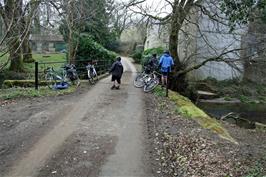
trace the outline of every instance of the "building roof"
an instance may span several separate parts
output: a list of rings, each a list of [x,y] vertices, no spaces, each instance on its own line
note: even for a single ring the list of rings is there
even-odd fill
[[[35,35],[30,35],[30,41],[35,41],[50,42],[64,42],[63,36],[61,35],[39,35],[33,34]]]

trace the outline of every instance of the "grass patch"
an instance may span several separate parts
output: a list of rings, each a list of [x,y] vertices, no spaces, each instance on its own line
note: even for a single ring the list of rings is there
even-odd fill
[[[154,90],[153,93],[157,96],[161,96],[162,97],[166,95],[164,90],[160,88],[159,87],[158,85]]]
[[[176,112],[180,114],[185,117],[192,119],[199,123],[203,128],[208,129],[219,135],[220,137],[230,141],[236,144],[238,143],[231,137],[231,136],[227,130],[215,119],[210,117],[203,111],[196,106],[187,98],[175,92],[169,90],[169,99],[175,103],[177,107]],[[165,94],[163,90],[158,87],[157,87],[154,92],[156,96],[165,96]]]
[[[39,70],[42,71],[48,66],[52,67],[56,69],[57,68],[61,68],[59,67],[63,66],[66,61],[66,54],[60,53],[58,54],[47,54],[49,55],[41,54],[33,54],[33,59],[34,57],[35,61],[40,62],[39,66]],[[34,73],[35,68],[35,64],[33,63],[24,63],[24,67],[27,72]],[[46,63],[49,62],[59,62],[61,63],[45,64],[40,64],[42,63]]]
[[[265,164],[266,158],[266,154],[261,160],[257,161],[255,166],[250,169],[247,176],[245,177],[266,177],[266,176],[264,173],[263,175],[264,167],[262,162],[263,160]]]
[[[54,90],[50,89],[47,87],[40,87],[39,90],[35,90],[34,88],[19,88],[21,87],[6,89],[1,89],[0,92],[0,99],[5,100],[18,98],[31,97],[36,97],[55,96],[63,95],[67,94],[72,93],[76,90],[76,87],[74,86],[67,89],[61,90]]]
[[[58,53],[54,54],[33,54],[33,59],[36,61],[41,62],[66,62],[66,54],[62,53]],[[24,63],[24,67],[27,73],[28,72],[34,72],[34,67],[35,67],[34,63]],[[5,63],[10,55],[7,54],[0,58],[0,63]],[[49,64],[49,66],[53,66],[55,68],[62,66],[62,63],[60,64]],[[40,67],[40,69],[44,69],[45,67],[46,66],[41,64]],[[9,65],[6,67],[9,68]],[[0,54],[1,56],[1,52]]]

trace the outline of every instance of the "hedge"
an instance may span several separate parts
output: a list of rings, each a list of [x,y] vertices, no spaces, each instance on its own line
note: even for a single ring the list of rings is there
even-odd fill
[[[116,53],[113,52],[108,50],[101,45],[94,41],[90,36],[86,35],[81,35],[77,52],[77,60],[102,60],[110,62],[113,62],[117,56]]]
[[[151,58],[153,54],[157,54],[158,60],[159,58],[163,53],[164,52],[164,48],[162,47],[157,47],[159,48],[154,48],[148,49],[144,51],[142,56],[141,63],[143,65]]]

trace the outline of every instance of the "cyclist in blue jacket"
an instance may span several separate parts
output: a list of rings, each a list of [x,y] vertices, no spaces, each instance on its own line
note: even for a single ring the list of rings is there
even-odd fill
[[[167,85],[168,83],[168,76],[171,71],[171,68],[174,64],[173,58],[170,55],[169,51],[167,51],[169,50],[165,51],[163,55],[161,57],[159,62],[160,70],[162,73],[162,86]]]

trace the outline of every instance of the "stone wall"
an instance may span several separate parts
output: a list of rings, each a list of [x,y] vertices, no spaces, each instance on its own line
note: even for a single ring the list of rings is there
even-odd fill
[[[265,35],[266,24],[261,22],[254,22],[250,23],[249,28],[247,34],[242,37],[242,46],[244,50],[241,53],[241,58],[243,59],[244,67],[244,79],[248,81],[251,81],[256,82],[262,84],[266,84],[266,69],[265,71],[266,65],[266,33]]]

